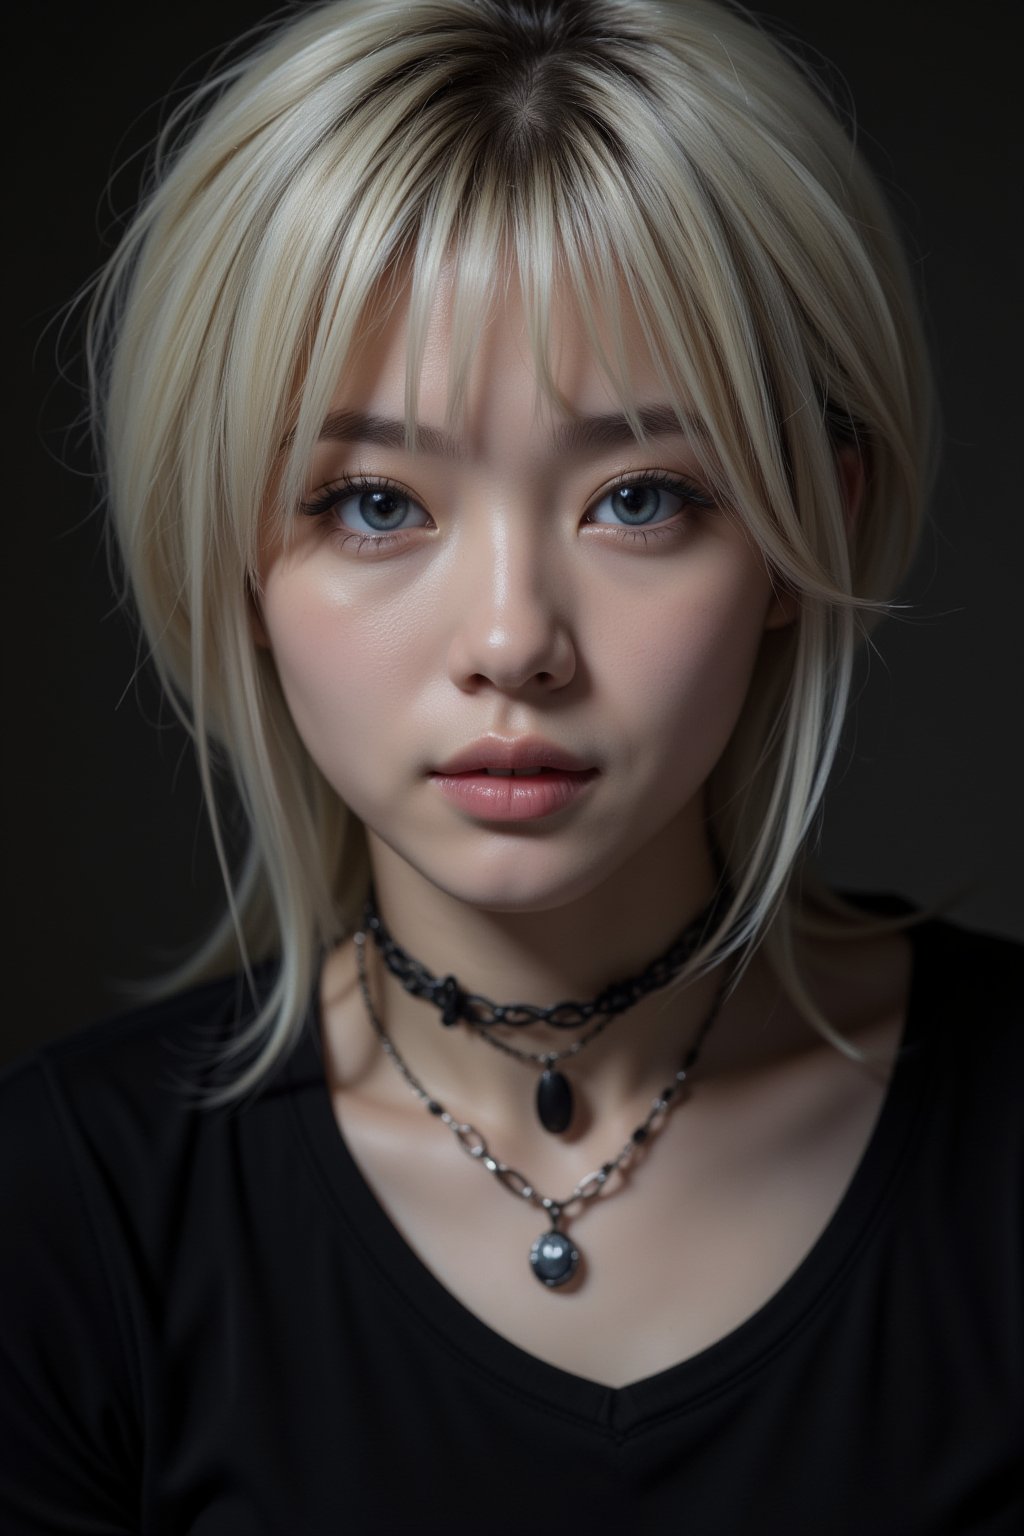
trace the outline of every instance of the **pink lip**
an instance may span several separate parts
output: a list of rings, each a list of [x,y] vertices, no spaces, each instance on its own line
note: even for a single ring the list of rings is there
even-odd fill
[[[573,802],[597,776],[598,769],[564,749],[537,736],[510,738],[488,736],[457,752],[429,775],[443,797],[468,815],[491,821],[527,821],[549,816]],[[486,770],[495,769],[507,773],[528,768],[545,769],[542,773],[517,777],[491,777]]]
[[[490,735],[481,739],[456,753],[433,771],[435,775],[457,775],[492,769],[507,771],[536,767],[556,770],[568,774],[594,774],[597,770],[571,753],[539,737],[529,736],[508,739]]]
[[[563,809],[575,800],[597,776],[597,770],[568,771],[556,770],[523,777],[491,777],[482,770],[453,774],[433,773],[430,778],[444,798],[469,815],[489,821],[522,821],[540,819]]]

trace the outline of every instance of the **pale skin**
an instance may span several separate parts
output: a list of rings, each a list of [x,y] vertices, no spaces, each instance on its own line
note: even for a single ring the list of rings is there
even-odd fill
[[[431,969],[497,1001],[545,1003],[590,997],[609,981],[641,971],[710,899],[714,876],[703,823],[703,787],[741,712],[759,647],[795,618],[794,598],[775,589],[762,556],[738,519],[708,499],[694,444],[678,431],[566,452],[553,436],[567,418],[539,401],[514,286],[493,312],[476,357],[458,455],[330,438],[319,443],[309,475],[310,501],[347,474],[387,480],[406,501],[385,503],[403,522],[392,545],[357,547],[371,530],[356,493],[319,517],[302,516],[291,549],[265,548],[256,642],[270,648],[299,734],[328,780],[366,827],[379,906],[398,942]],[[459,1301],[493,1329],[551,1365],[617,1387],[695,1354],[745,1320],[777,1290],[824,1230],[876,1123],[905,1012],[910,973],[909,940],[893,937],[806,950],[804,978],[835,1025],[872,1054],[871,1066],[852,1064],[801,1018],[761,959],[755,959],[709,1035],[688,1100],[675,1110],[630,1177],[568,1226],[587,1258],[572,1285],[549,1292],[528,1274],[525,1254],[547,1220],[467,1160],[382,1054],[359,997],[351,942],[329,955],[321,981],[325,1064],[338,1125],[370,1185],[410,1246]],[[670,996],[655,993],[610,1025],[569,1068],[581,1105],[570,1135],[546,1134],[532,1109],[536,1070],[508,1058],[464,1027],[442,1030],[436,1012],[371,962],[375,1006],[404,1058],[437,1099],[484,1132],[492,1152],[556,1198],[618,1151],[681,1061],[721,979],[717,972]],[[542,822],[497,824],[443,801],[428,774],[461,747],[490,736],[542,735],[600,769],[584,797]],[[331,410],[401,420],[405,409],[405,311],[401,304],[347,368]],[[557,381],[577,420],[621,411],[567,305],[556,337]],[[652,471],[688,488],[686,497],[663,490],[648,542],[619,536],[614,490]],[[445,423],[448,312],[443,289],[435,304],[421,385],[419,421],[440,431]],[[664,395],[634,323],[630,351],[638,400],[657,405]],[[561,1047],[572,1038],[537,1025],[504,1036],[532,1051]],[[851,518],[862,479],[855,459],[840,464]]]

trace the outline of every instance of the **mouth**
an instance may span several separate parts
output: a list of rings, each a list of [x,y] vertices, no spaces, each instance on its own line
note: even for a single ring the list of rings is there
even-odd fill
[[[455,753],[440,766],[432,770],[432,774],[450,777],[477,775],[489,778],[545,778],[556,775],[591,776],[597,774],[597,768],[561,746],[535,736],[512,738],[488,736]]]
[[[573,770],[528,764],[520,769],[473,767],[456,773],[434,772],[429,777],[442,797],[461,814],[473,821],[510,823],[540,821],[566,809],[588,793],[588,785],[599,775],[596,768]]]
[[[504,737],[489,734],[450,757],[445,763],[430,772],[429,777],[444,800],[472,821],[495,822],[533,822],[555,815],[589,794],[588,785],[598,777],[598,768],[567,749],[538,736]]]
[[[482,774],[494,778],[522,778],[573,772],[569,770],[562,770],[540,766],[530,766],[522,768],[511,769],[489,768],[479,768],[468,770],[463,774],[452,776],[463,777],[467,774]],[[583,770],[583,772],[592,772],[597,770]]]

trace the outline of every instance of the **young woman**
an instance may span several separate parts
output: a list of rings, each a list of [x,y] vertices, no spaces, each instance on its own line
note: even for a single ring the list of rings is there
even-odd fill
[[[843,899],[814,875],[813,830],[843,717],[855,652],[891,604],[917,542],[934,454],[929,376],[907,267],[881,194],[819,90],[757,24],[710,0],[348,0],[300,11],[197,97],[165,142],[151,190],[97,288],[89,322],[99,437],[117,546],[154,663],[193,736],[229,895],[223,924],[161,1000],[35,1052],[5,1074],[0,1512],[17,1531],[274,1533],[559,1530],[1000,1533],[1020,1528],[1021,1228],[1019,949],[886,897]],[[217,808],[220,774],[231,773],[250,838],[235,867]]]

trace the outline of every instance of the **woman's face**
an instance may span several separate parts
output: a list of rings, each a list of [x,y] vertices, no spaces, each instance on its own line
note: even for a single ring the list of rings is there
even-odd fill
[[[292,547],[265,551],[261,641],[270,647],[297,730],[326,779],[364,823],[377,856],[460,899],[494,910],[546,910],[609,885],[625,896],[632,876],[659,883],[705,852],[702,789],[740,714],[764,630],[787,623],[792,614],[774,594],[764,560],[736,518],[714,503],[693,444],[671,420],[657,376],[635,321],[628,336],[637,399],[652,410],[653,435],[641,443],[629,432],[571,311],[558,317],[555,378],[572,414],[539,402],[518,298],[495,306],[475,357],[464,429],[454,442],[444,437],[449,317],[444,290],[434,305],[421,383],[420,424],[426,430],[415,454],[402,447],[407,316],[402,306],[362,348],[340,382],[312,463]],[[520,767],[543,766],[544,743],[571,755],[577,770],[507,778],[471,770],[524,744]],[[437,771],[468,751],[450,774]]]

